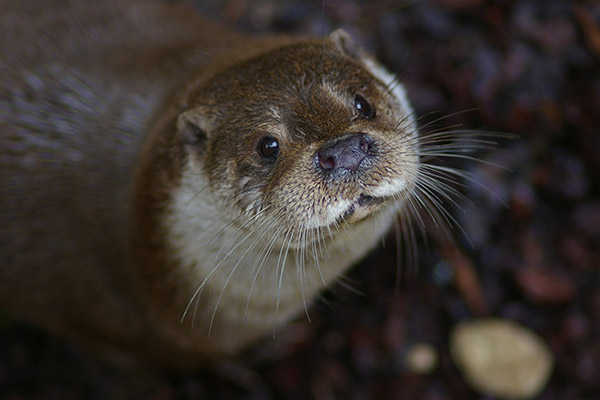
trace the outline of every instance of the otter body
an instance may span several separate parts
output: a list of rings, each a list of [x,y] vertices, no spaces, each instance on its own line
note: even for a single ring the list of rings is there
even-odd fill
[[[340,30],[324,38],[263,37],[249,39],[207,23],[186,6],[137,1],[77,2],[57,0],[44,2],[3,0],[0,21],[0,221],[0,307],[60,334],[71,336],[108,354],[124,354],[161,364],[187,365],[237,351],[305,309],[315,295],[367,253],[386,232],[412,192],[419,173],[415,121],[401,85]]]

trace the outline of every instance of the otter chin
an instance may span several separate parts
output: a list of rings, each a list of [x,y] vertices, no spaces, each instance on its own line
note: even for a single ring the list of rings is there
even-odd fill
[[[234,354],[305,310],[314,298],[375,246],[412,199],[422,176],[417,128],[405,91],[399,81],[341,29],[321,38],[274,36],[249,38],[208,23],[185,6],[133,0],[127,7],[111,0],[101,5],[53,0],[43,5],[29,0],[12,5],[0,22],[10,32],[2,65],[9,78],[1,82],[2,144],[0,151],[0,217],[5,225],[0,246],[3,264],[0,268],[0,306],[55,333],[70,336],[102,352],[165,365],[190,365]],[[53,49],[36,48],[42,31],[52,38]],[[31,12],[36,6],[53,14],[53,20]]]
[[[338,218],[338,224],[345,223],[352,224],[363,220],[368,217],[376,211],[383,207],[383,204],[387,199],[379,197],[379,198],[366,195],[360,195],[358,199]]]

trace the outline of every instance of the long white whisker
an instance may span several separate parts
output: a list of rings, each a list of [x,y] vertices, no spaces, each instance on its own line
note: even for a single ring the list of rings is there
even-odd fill
[[[271,253],[276,242],[281,232],[285,230],[285,227],[280,227],[273,235],[271,239],[267,242],[266,246],[266,250],[265,250],[263,255],[260,260],[260,262],[256,268],[248,295],[245,310],[245,315],[247,315],[251,296],[256,282],[264,264],[265,264],[266,260]]]
[[[304,285],[307,280],[305,266],[305,260],[306,256],[305,252],[306,246],[306,234],[307,230],[305,228],[300,236],[299,234],[299,241],[302,237],[302,243],[299,243],[300,249],[297,253],[297,258],[299,253],[301,253],[300,259],[296,261],[297,271],[300,282],[300,287],[301,295],[305,313],[308,321],[311,322],[311,319],[309,313],[305,294],[305,290]]]
[[[283,254],[283,258],[279,257],[277,267],[278,275],[276,275],[277,279],[277,287],[276,294],[277,292],[276,305],[277,312],[279,309],[281,297],[281,288],[287,257],[291,244],[294,232],[291,230],[287,231],[290,235],[286,235],[287,240],[285,244],[286,245],[282,247],[282,251],[285,246],[285,250]],[[279,259],[281,259],[281,264],[279,264]]]
[[[238,248],[242,245],[253,232],[248,233],[243,239],[239,240],[219,262],[212,268],[193,294],[188,303],[181,318],[180,323],[184,323],[183,322],[186,316],[193,301],[197,298],[208,281],[212,276],[219,268],[228,257]]]
[[[239,259],[231,270],[226,279],[220,292],[211,316],[209,327],[208,336],[210,337],[214,321],[220,302],[227,287],[233,275],[248,253],[253,250],[256,245],[264,236],[267,232],[267,230],[263,230],[262,232],[246,249],[239,258]]]

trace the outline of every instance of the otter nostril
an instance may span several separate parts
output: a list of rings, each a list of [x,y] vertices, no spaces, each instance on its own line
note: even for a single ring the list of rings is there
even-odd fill
[[[331,170],[335,168],[335,161],[334,157],[328,156],[326,156],[319,152],[318,154],[318,158],[319,164],[323,170]]]
[[[319,165],[322,170],[329,171],[343,169],[354,171],[358,170],[360,164],[367,156],[371,150],[371,139],[366,134],[360,133],[356,133],[329,143],[319,150],[316,156]]]
[[[371,143],[370,142],[367,138],[366,135],[361,135],[359,139],[359,144],[362,151],[367,155],[371,147]]]

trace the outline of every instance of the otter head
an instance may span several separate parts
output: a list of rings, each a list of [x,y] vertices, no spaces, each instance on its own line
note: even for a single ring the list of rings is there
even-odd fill
[[[319,237],[332,237],[386,208],[397,207],[413,189],[418,167],[418,153],[415,122],[402,86],[342,31],[335,31],[328,38],[297,40],[269,50],[227,67],[204,82],[188,99],[189,109],[179,115],[177,126],[187,152],[189,173],[205,176],[220,213],[230,214],[242,228],[276,231],[279,237],[292,236],[303,239],[289,244],[293,249]]]

